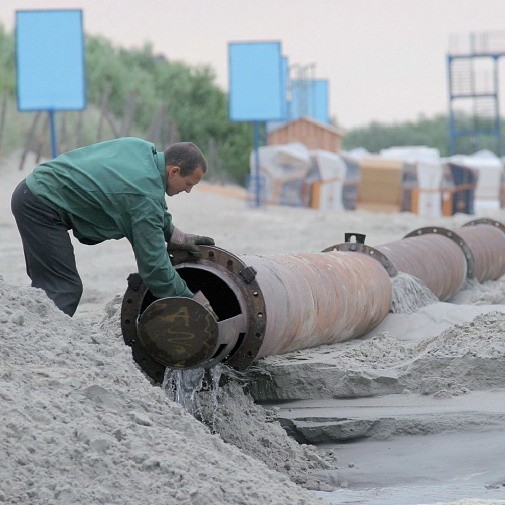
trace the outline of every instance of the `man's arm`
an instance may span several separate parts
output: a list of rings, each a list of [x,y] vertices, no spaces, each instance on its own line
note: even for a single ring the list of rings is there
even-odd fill
[[[179,275],[170,261],[165,242],[165,219],[164,214],[154,201],[142,197],[130,211],[131,235],[128,237],[132,246],[139,270],[140,275],[153,295],[158,298],[173,296],[193,297],[193,293],[188,288],[185,282]]]

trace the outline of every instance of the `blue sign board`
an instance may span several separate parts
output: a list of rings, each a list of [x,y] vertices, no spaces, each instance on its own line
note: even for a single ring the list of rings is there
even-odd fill
[[[85,63],[82,10],[16,10],[16,45],[18,110],[23,111],[45,110],[49,111],[64,110],[83,110],[86,106]]]
[[[286,111],[286,60],[281,55],[281,42],[241,42],[229,44],[229,118],[233,121],[262,121],[281,120],[285,119]]]

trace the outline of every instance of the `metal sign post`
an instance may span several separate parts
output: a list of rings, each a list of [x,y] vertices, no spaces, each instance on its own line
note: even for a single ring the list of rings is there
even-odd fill
[[[255,194],[256,198],[255,201],[257,207],[261,206],[261,194],[260,171],[259,146],[259,121],[254,121],[254,141],[255,163],[254,177],[255,183]]]
[[[49,115],[52,151],[54,156],[58,155],[55,115],[56,110],[82,110],[86,108],[86,94],[84,40],[82,10],[18,10],[16,14],[16,50],[18,111],[47,111]]]

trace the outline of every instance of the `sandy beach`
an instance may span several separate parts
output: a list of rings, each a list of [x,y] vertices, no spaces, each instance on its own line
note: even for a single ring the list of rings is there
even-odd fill
[[[20,239],[10,209],[10,196],[17,183],[32,170],[29,160],[20,172],[15,157],[0,161],[0,345],[1,459],[0,502],[15,504],[239,504],[335,504],[406,505],[452,503],[463,505],[505,505],[505,279],[469,284],[448,302],[434,302],[412,313],[390,313],[379,326],[357,340],[261,359],[247,374],[204,401],[209,426],[198,421],[161,388],[152,386],[131,358],[131,351],[122,341],[119,312],[127,276],[137,269],[128,241],[111,241],[92,247],[75,242],[76,261],[84,284],[83,298],[74,319],[59,312],[43,292],[29,287]],[[338,212],[275,206],[256,208],[242,199],[240,189],[201,184],[190,193],[167,199],[175,224],[184,231],[213,237],[217,245],[239,256],[319,251],[344,241],[344,232],[366,233],[366,243],[375,246],[397,240],[417,228],[433,225],[456,228],[478,216],[459,215],[434,220],[407,213]],[[504,209],[484,215],[505,223]]]

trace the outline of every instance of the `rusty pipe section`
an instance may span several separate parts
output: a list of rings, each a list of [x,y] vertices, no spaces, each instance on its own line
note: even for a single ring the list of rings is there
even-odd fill
[[[442,301],[448,300],[462,288],[467,278],[474,278],[480,282],[498,278],[505,273],[505,228],[499,223],[487,220],[475,220],[456,230],[434,227],[416,229],[401,240],[373,248],[361,243],[347,243],[331,247],[320,253],[238,257],[218,247],[202,247],[203,256],[196,262],[177,256],[173,258],[174,266],[193,292],[202,291],[210,302],[218,317],[218,322],[199,303],[186,298],[154,299],[138,274],[130,274],[121,310],[121,326],[125,343],[132,348],[133,358],[155,382],[162,383],[165,368],[211,367],[220,362],[238,370],[245,370],[258,358],[342,341],[363,335],[378,325],[392,308],[392,279],[398,271],[410,274],[421,280]]]
[[[396,248],[389,245],[379,247],[380,250],[391,249],[386,253],[398,269],[421,279],[441,301],[450,300],[464,285],[465,278],[464,271],[466,262],[466,279],[475,279],[480,283],[490,280],[495,280],[505,274],[505,226],[499,222],[484,218],[469,222],[457,229],[448,229],[440,227],[431,227],[421,228],[410,233],[400,241]],[[412,245],[411,250],[406,254],[398,254],[401,248],[406,245],[409,240]],[[417,245],[420,251],[416,254],[414,250]]]
[[[125,343],[132,347],[133,357],[155,382],[162,382],[165,367],[173,368],[210,367],[220,362],[238,370],[245,370],[259,357],[339,342],[362,335],[380,323],[390,310],[392,297],[392,284],[388,273],[380,263],[372,258],[347,252],[340,252],[237,257],[219,247],[202,247],[203,255],[197,262],[174,258],[175,268],[193,292],[202,290],[219,318],[218,322],[208,320],[208,312],[192,300],[182,298],[154,299],[137,274],[130,275],[122,307],[122,329]]]
[[[476,280],[481,283],[490,280],[496,280],[505,274],[505,226],[499,222],[484,218],[471,221],[459,229],[457,233],[466,243],[471,251],[474,259],[475,267],[474,275]]]
[[[468,273],[467,262],[460,246],[444,235],[431,233],[417,236],[410,236],[395,242],[376,247],[381,252],[391,261],[398,271],[407,273],[423,281],[426,286],[433,292],[438,299],[444,301],[449,299],[461,289]]]
[[[466,279],[475,279],[479,282],[497,279],[505,274],[505,226],[500,222],[483,218],[468,222],[463,227],[456,229],[449,229],[441,227],[425,227],[413,231],[400,240],[376,247],[375,251],[382,254],[397,271],[407,273],[421,280],[441,302],[449,300],[464,287]],[[343,246],[333,246],[341,251]],[[367,252],[359,248],[359,252]]]
[[[267,309],[265,336],[257,358],[291,351],[344,341],[362,335],[380,323],[390,310],[392,294],[391,282],[388,274],[381,264],[371,258],[346,252],[329,252],[308,254],[275,255],[270,257],[250,256],[247,261],[257,272],[257,280],[264,296]]]

